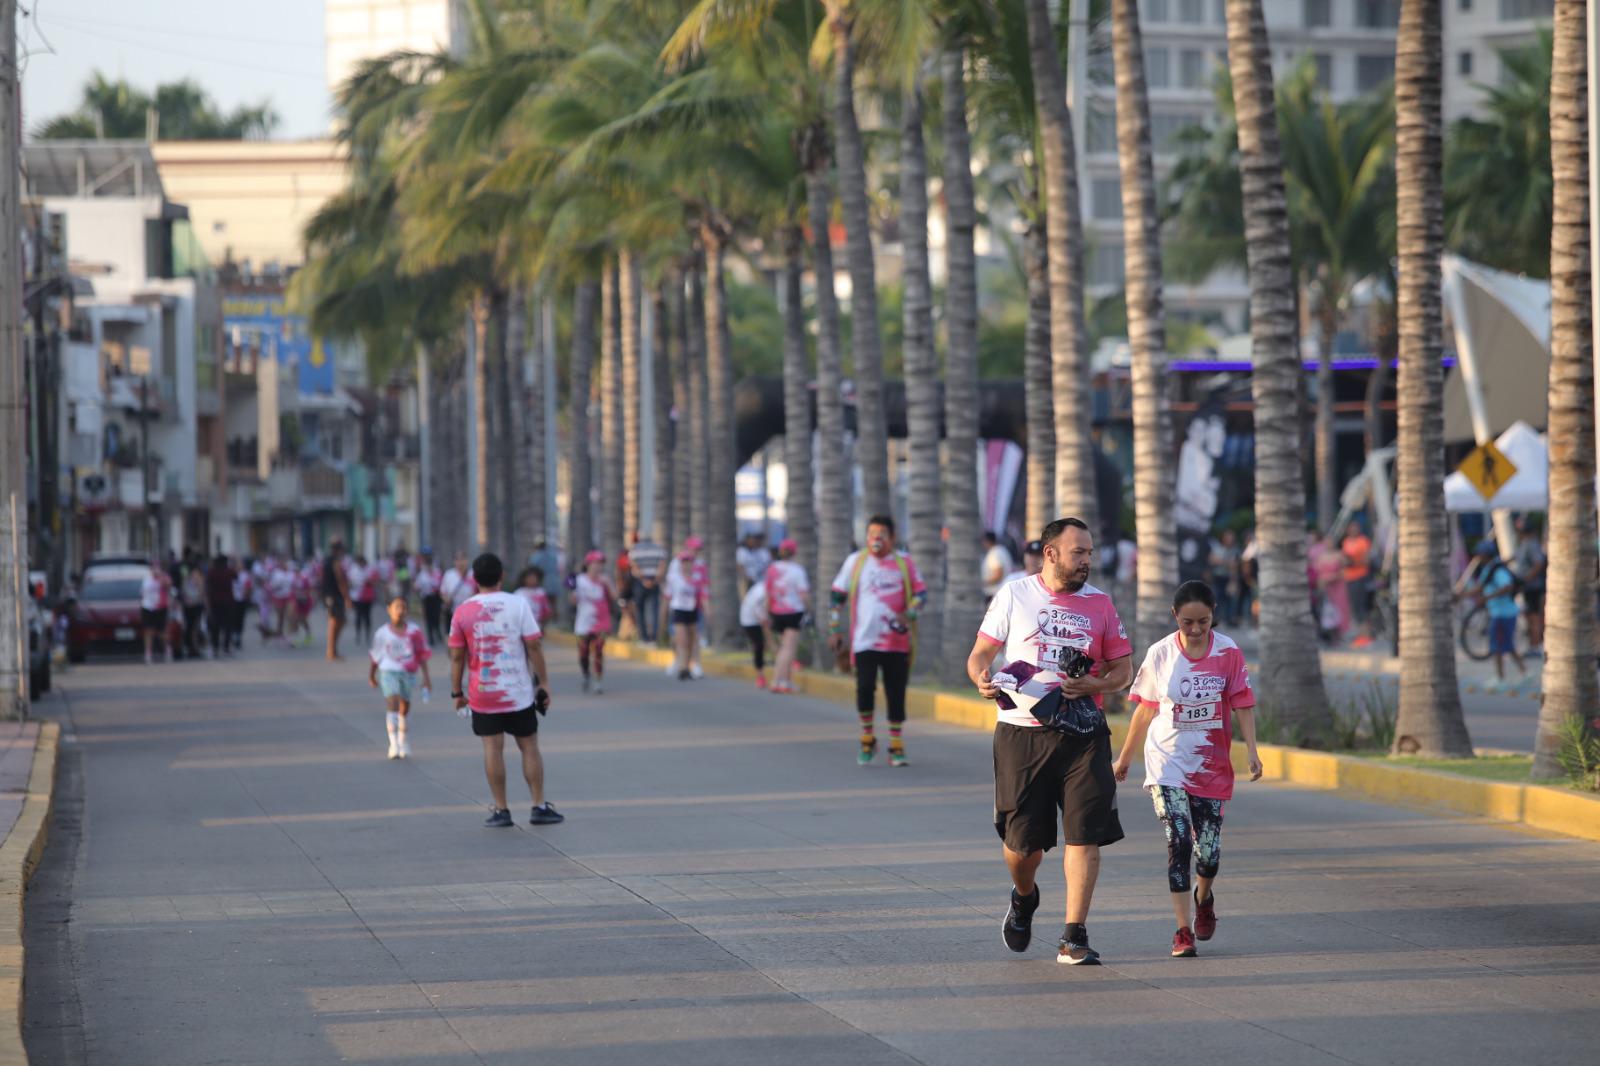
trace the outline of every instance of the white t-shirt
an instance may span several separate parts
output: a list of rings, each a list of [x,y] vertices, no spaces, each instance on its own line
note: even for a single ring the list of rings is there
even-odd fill
[[[736,562],[748,580],[753,583],[761,581],[772,559],[770,551],[766,547],[750,548],[742,545],[736,549]]]
[[[894,617],[910,609],[906,586],[908,578],[912,597],[925,593],[926,587],[910,557],[901,553],[892,552],[881,558],[867,553],[857,585],[852,622],[852,653],[867,651],[909,652],[911,646],[910,629],[898,625]],[[833,591],[848,595],[851,580],[862,553],[858,551],[847,557],[832,584]],[[902,574],[899,560],[904,560],[907,570]]]
[[[141,582],[140,593],[140,605],[142,610],[155,611],[165,609],[168,605],[168,601],[165,584],[153,569],[145,575]]]
[[[1014,563],[1005,547],[997,543],[986,551],[981,564],[981,576],[985,595],[991,597],[996,593],[1014,567]]]
[[[477,592],[476,582],[470,575],[452,568],[443,575],[440,587],[440,594],[450,606],[452,610],[462,605]]]
[[[574,596],[576,607],[574,631],[577,635],[608,634],[611,629],[610,591],[605,584],[580,573],[575,577]]]
[[[699,587],[694,578],[694,562],[687,562],[679,558],[674,558],[668,567],[665,584],[670,610],[679,611],[690,611],[697,610],[699,605]]]
[[[1109,595],[1087,583],[1076,592],[1051,592],[1040,575],[1031,575],[1003,584],[990,605],[979,631],[979,638],[1002,647],[1000,666],[1021,660],[1052,672],[1058,670],[1061,653],[1067,646],[1078,649],[1095,662],[1091,674],[1100,677],[1108,663],[1131,655],[1131,645]],[[1042,727],[1027,710],[997,708],[997,720],[1021,727]]]
[[[1133,683],[1131,696],[1137,703],[1157,709],[1144,745],[1145,789],[1160,785],[1180,787],[1197,797],[1225,800],[1231,798],[1234,779],[1231,757],[1232,710],[1253,707],[1255,700],[1242,652],[1232,639],[1213,630],[1208,654],[1192,660],[1183,649],[1181,634],[1173,633],[1151,647]]]
[[[435,566],[420,566],[416,569],[413,584],[415,591],[421,596],[431,595],[439,591],[442,576],[440,570]]]
[[[379,671],[400,671],[415,673],[429,656],[426,639],[420,627],[415,623],[408,621],[403,632],[396,632],[389,622],[379,627],[374,633],[369,657],[377,664]]]
[[[767,571],[765,581],[768,609],[772,615],[800,614],[806,610],[806,595],[809,591],[808,577],[802,565],[792,560],[780,560],[771,564]]]
[[[1123,539],[1118,541],[1116,548],[1116,580],[1119,585],[1126,586],[1134,580],[1137,564],[1137,547],[1135,541],[1128,539]]]
[[[766,584],[758,580],[752,584],[741,602],[739,614],[739,624],[743,627],[760,627],[765,620],[768,600]]]
[[[453,614],[448,642],[450,648],[466,648],[468,652],[468,704],[477,713],[506,713],[520,711],[532,705],[536,693],[527,663],[523,642],[540,637],[540,628],[531,608],[524,598],[501,591],[473,595]]]
[[[287,568],[277,567],[270,572],[268,579],[269,595],[276,600],[287,600],[293,595],[294,576]]]

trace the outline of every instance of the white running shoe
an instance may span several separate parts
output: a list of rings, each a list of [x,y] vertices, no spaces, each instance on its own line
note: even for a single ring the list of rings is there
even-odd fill
[[[604,693],[603,685],[599,680],[596,680],[593,685],[592,690],[593,694],[599,695]]]
[[[389,742],[387,758],[393,760],[400,758],[400,751],[395,737],[391,735]]]
[[[699,663],[695,663],[691,665],[690,672],[690,676],[695,679],[701,679],[704,677],[704,673]]]
[[[679,673],[679,669],[675,661],[668,664],[664,672],[666,677],[674,677]]]
[[[408,738],[403,733],[400,737],[398,745],[398,752],[399,758],[405,759],[410,757],[412,753]]]

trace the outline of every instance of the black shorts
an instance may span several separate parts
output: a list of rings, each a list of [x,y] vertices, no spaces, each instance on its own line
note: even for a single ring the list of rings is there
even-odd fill
[[[168,610],[164,608],[154,610],[141,608],[140,615],[142,628],[149,630],[164,631],[167,625],[168,617]]]
[[[481,713],[474,711],[470,714],[473,734],[481,737],[505,734],[518,738],[533,736],[538,732],[538,716],[535,708],[531,705],[519,711],[495,713]]]
[[[800,628],[803,615],[799,613],[771,614],[771,626],[774,632],[783,632],[789,630],[796,630]]]
[[[1057,842],[1058,811],[1066,845],[1109,845],[1124,838],[1118,814],[1109,732],[1085,737],[1064,734],[1045,727],[1026,728],[1000,722],[994,732],[995,829],[1010,850],[1022,854],[1050,850]]]
[[[1527,612],[1536,614],[1543,611],[1545,602],[1545,589],[1542,587],[1537,589],[1524,588],[1522,593],[1523,605]]]
[[[344,622],[346,617],[345,602],[342,597],[334,596],[329,596],[323,598],[323,603],[328,612],[331,619],[340,623]]]
[[[689,610],[680,610],[674,609],[671,613],[671,620],[673,625],[683,625],[694,626],[699,624],[699,609]]]

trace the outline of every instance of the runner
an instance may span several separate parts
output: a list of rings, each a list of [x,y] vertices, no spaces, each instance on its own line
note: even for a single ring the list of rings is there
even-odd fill
[[[421,628],[407,620],[407,603],[402,597],[394,597],[388,605],[389,624],[379,627],[373,637],[370,653],[369,685],[380,689],[386,701],[389,760],[408,758],[411,754],[407,733],[407,719],[419,669],[421,674],[423,699],[427,700],[432,686],[427,662],[431,655]]]
[[[798,546],[794,539],[785,539],[778,545],[778,559],[769,566],[764,580],[772,631],[778,640],[771,691],[780,694],[794,692],[793,673],[801,632],[802,621],[809,608],[809,579],[803,566],[794,559]]]
[[[740,603],[739,622],[750,644],[756,676],[756,688],[763,690],[768,688],[765,672],[765,650],[769,625],[767,583],[763,580],[753,582]]]
[[[225,556],[219,554],[213,560],[206,574],[205,591],[210,648],[212,659],[229,654],[232,627],[234,575]]]
[[[205,575],[201,560],[190,551],[186,551],[183,567],[182,599],[184,620],[184,653],[186,658],[197,659],[202,656],[202,623],[205,613]]]
[[[454,567],[442,576],[440,590],[445,608],[451,618],[455,611],[478,591],[466,553],[457,551]]]
[[[171,598],[171,579],[157,557],[152,557],[149,570],[141,581],[140,596],[141,619],[146,665],[153,664],[153,648],[158,635],[164,649],[165,662],[173,661],[173,648],[167,636],[167,631]]]
[[[372,611],[377,592],[378,575],[375,567],[370,566],[364,556],[357,554],[349,567],[347,575],[354,612],[354,628],[357,639],[370,639],[372,631]]]
[[[865,766],[873,760],[878,744],[874,731],[877,674],[882,671],[890,734],[888,757],[891,766],[908,766],[902,735],[905,717],[905,693],[910,671],[914,639],[912,631],[917,614],[926,597],[926,588],[910,556],[893,548],[894,525],[891,517],[878,515],[868,519],[866,551],[856,551],[846,558],[832,585],[830,619],[831,641],[836,653],[848,646],[855,671],[858,714],[862,728],[858,764]]]
[[[1006,580],[1013,568],[1013,560],[1008,550],[1000,543],[997,535],[991,531],[985,531],[982,538],[984,553],[981,560],[981,577],[985,599],[991,599]]]
[[[584,570],[575,577],[574,592],[576,615],[574,630],[577,637],[579,665],[583,675],[583,692],[603,693],[604,659],[604,643],[613,623],[612,603],[616,600],[616,594],[605,574],[606,554],[597,550],[588,553],[584,560]],[[591,687],[591,664],[593,681]]]
[[[1233,640],[1213,629],[1217,600],[1209,585],[1191,580],[1178,587],[1172,606],[1178,630],[1150,648],[1132,686],[1132,699],[1137,705],[1113,770],[1117,781],[1126,781],[1133,754],[1142,744],[1146,788],[1165,833],[1168,855],[1168,885],[1178,926],[1171,949],[1172,957],[1195,957],[1195,940],[1211,940],[1217,926],[1212,885],[1218,871],[1224,803],[1231,798],[1235,775],[1231,759],[1232,721],[1237,716],[1248,753],[1252,782],[1262,777],[1253,712],[1255,700],[1241,650]],[[1191,887],[1191,861],[1195,878]]]
[[[442,614],[443,602],[440,592],[443,574],[434,561],[431,549],[424,548],[416,565],[414,573],[414,587],[421,600],[424,616],[426,634],[430,647],[435,646],[442,635]]]
[[[234,600],[231,611],[231,627],[230,634],[232,646],[236,650],[241,650],[247,612],[253,596],[254,588],[254,581],[248,562],[235,557],[232,564],[234,572],[233,591]]]
[[[1067,517],[1048,524],[1040,535],[1045,562],[1041,573],[1004,584],[989,607],[968,660],[967,673],[983,698],[997,700],[997,723],[994,736],[995,824],[1014,886],[1002,931],[1005,944],[1016,953],[1027,949],[1040,894],[1035,875],[1045,853],[1057,843],[1056,822],[1059,810],[1065,841],[1066,927],[1058,946],[1058,963],[1098,965],[1099,955],[1089,946],[1086,924],[1099,869],[1100,848],[1122,839],[1108,729],[1100,705],[1104,694],[1127,688],[1131,672],[1131,647],[1110,597],[1088,583],[1094,539],[1082,520]],[[1004,651],[1004,669],[991,673],[997,654]]]
[[[544,572],[537,566],[530,566],[525,568],[519,576],[516,594],[527,600],[542,628],[548,624],[554,613],[548,594],[543,587]]]
[[[639,539],[637,535],[629,555],[633,581],[632,594],[641,640],[651,644],[657,643],[660,635],[661,609],[661,585],[667,561],[666,550],[651,539]]]
[[[507,801],[503,738],[509,733],[521,751],[523,775],[533,803],[530,825],[560,824],[564,819],[544,797],[544,768],[537,741],[538,718],[551,704],[547,689],[548,675],[540,641],[540,628],[525,600],[502,591],[503,565],[498,557],[486,552],[472,563],[472,576],[478,591],[453,614],[448,641],[451,658],[452,697],[459,712],[470,710],[473,733],[483,740],[486,775],[494,803],[486,827],[509,827],[513,825]],[[468,689],[462,689],[464,675],[468,676]]]
[[[676,674],[680,681],[700,677],[698,629],[705,598],[705,588],[698,565],[698,553],[703,543],[698,536],[690,536],[667,570],[665,588],[672,621],[674,660],[667,674]]]
[[[292,560],[285,560],[271,567],[266,576],[269,605],[275,619],[275,632],[287,648],[290,644],[290,637],[294,624],[292,605],[294,593],[294,575],[291,568]]]
[[[314,640],[309,620],[315,604],[315,592],[317,585],[317,573],[314,561],[309,560],[294,569],[291,604],[294,627],[303,637],[299,647],[309,647]]]
[[[343,658],[338,653],[338,640],[345,623],[347,610],[350,604],[350,585],[344,564],[344,545],[342,541],[336,540],[331,543],[329,555],[323,567],[321,586],[321,594],[324,607],[328,613],[326,657],[330,661],[339,661]]]

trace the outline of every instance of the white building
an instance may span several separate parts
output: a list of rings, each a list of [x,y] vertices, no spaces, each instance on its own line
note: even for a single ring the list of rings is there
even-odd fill
[[[402,49],[423,52],[446,50],[459,56],[464,51],[470,30],[464,0],[325,0],[325,63],[327,86],[333,95],[362,61]]]

